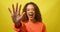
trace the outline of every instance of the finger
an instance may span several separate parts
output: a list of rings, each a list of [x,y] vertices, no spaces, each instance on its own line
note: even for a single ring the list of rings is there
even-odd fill
[[[21,9],[21,4],[19,7],[19,14]]]
[[[16,13],[18,10],[18,2],[16,5]]]
[[[13,13],[15,13],[14,4],[12,4]]]
[[[10,8],[8,8],[9,12],[12,13]]]
[[[25,15],[25,12],[23,12],[23,14],[18,18],[21,20],[22,20],[24,15]]]
[[[25,14],[25,13],[24,11],[23,14],[21,16],[22,18]]]

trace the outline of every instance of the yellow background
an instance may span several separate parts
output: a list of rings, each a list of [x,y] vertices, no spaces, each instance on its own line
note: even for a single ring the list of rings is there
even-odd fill
[[[31,1],[36,3],[39,7],[42,15],[43,22],[44,22],[46,26],[47,32],[60,32],[60,0],[0,0],[0,32],[15,32],[13,28],[13,24],[10,13],[9,14],[8,7],[10,7],[12,11],[12,6],[11,8],[12,4],[14,4],[16,6],[17,1],[19,4],[22,4],[22,9],[27,2],[31,2]],[[21,9],[21,11],[22,11],[22,10]]]

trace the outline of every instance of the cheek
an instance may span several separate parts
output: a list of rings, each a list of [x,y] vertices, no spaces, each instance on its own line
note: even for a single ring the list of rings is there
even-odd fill
[[[27,17],[29,13],[27,10]]]

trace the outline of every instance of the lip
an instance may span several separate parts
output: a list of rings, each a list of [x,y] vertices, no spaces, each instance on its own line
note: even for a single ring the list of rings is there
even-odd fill
[[[33,13],[30,13],[29,16],[33,16]]]

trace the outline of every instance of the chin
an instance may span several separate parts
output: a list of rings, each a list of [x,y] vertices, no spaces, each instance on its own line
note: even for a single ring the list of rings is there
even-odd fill
[[[30,18],[30,20],[33,20],[33,18]]]

